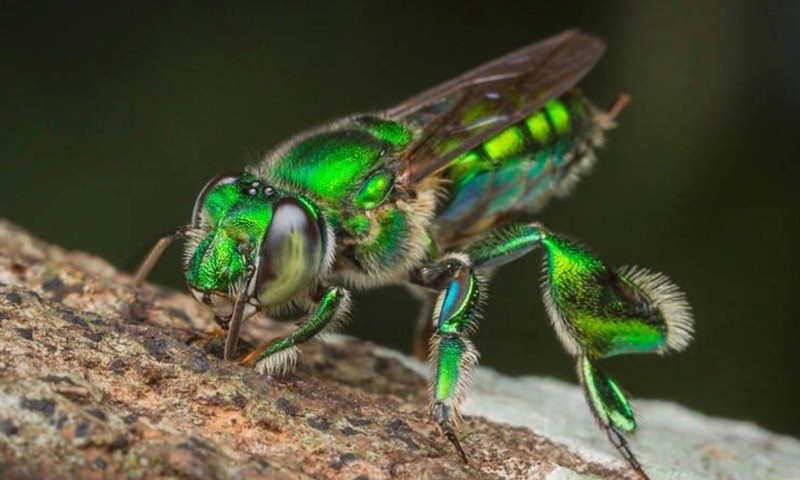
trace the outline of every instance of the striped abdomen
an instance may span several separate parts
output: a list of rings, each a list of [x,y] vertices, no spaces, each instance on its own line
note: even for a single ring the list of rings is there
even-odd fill
[[[436,217],[437,236],[443,244],[462,241],[480,233],[521,213],[532,213],[542,208],[552,196],[565,194],[581,173],[591,165],[593,158],[593,149],[602,143],[603,131],[612,124],[609,116],[598,110],[577,92],[570,92],[548,102],[544,107],[521,122],[503,131],[480,146],[457,157],[443,172],[442,176],[449,181],[446,197]]]

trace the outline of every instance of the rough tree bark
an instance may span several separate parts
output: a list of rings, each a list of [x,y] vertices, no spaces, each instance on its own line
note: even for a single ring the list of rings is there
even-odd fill
[[[462,426],[463,441],[473,460],[470,466],[461,465],[449,444],[439,437],[426,415],[425,382],[417,363],[363,341],[343,338],[307,345],[301,367],[285,379],[273,380],[221,359],[222,340],[207,333],[213,322],[206,310],[184,294],[150,286],[151,301],[145,309],[131,309],[131,279],[96,257],[46,244],[10,223],[0,221],[0,478],[193,478],[226,479],[338,478],[347,479],[426,478],[633,478],[591,424],[576,388],[549,380],[516,380],[481,371]],[[800,478],[800,443],[744,424],[717,420],[703,444],[672,438],[666,441],[684,445],[649,445],[645,462],[654,465],[654,478]],[[244,338],[252,344],[286,331],[289,326],[260,319],[251,321]],[[674,406],[654,403],[652,415],[706,426],[711,421]],[[530,403],[538,394],[557,397],[549,404]],[[538,422],[548,426],[542,431],[523,427]],[[543,406],[551,411],[533,411]]]

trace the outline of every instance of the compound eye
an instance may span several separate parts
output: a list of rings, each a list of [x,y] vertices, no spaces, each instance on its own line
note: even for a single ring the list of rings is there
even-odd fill
[[[259,268],[257,275],[256,293],[259,303],[264,306],[270,306],[282,304],[296,296],[312,282],[321,267],[323,256],[323,249],[321,228],[315,215],[310,211],[308,206],[294,198],[283,198],[275,203],[272,220],[261,245]]]
[[[206,198],[213,189],[221,185],[230,184],[238,182],[241,176],[241,173],[223,173],[212,178],[203,188],[197,198],[193,210],[191,224],[195,227],[200,226],[201,216],[205,203]]]

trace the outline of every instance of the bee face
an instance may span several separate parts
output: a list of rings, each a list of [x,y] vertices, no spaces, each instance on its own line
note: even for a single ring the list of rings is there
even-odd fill
[[[196,201],[192,220],[193,228],[191,241],[187,242],[185,272],[187,283],[197,299],[211,307],[219,317],[229,316],[232,309],[234,292],[245,290],[251,300],[261,306],[275,306],[287,302],[308,288],[319,274],[324,258],[324,227],[316,209],[310,202],[264,184],[248,173],[220,175],[211,180],[202,190]]]

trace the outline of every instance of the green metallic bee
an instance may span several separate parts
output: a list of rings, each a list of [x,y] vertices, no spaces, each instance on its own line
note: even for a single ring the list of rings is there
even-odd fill
[[[491,62],[383,112],[355,115],[317,128],[280,145],[260,163],[240,172],[211,179],[197,198],[190,223],[159,240],[136,275],[136,286],[141,284],[167,246],[175,239],[186,239],[184,275],[194,296],[212,309],[220,326],[227,331],[224,358],[233,359],[242,322],[257,312],[280,318],[292,315],[302,319],[295,332],[264,344],[238,360],[269,375],[287,371],[298,360],[298,346],[347,316],[351,290],[405,283],[428,297],[426,319],[419,327],[414,352],[429,355],[432,371],[430,394],[432,419],[466,462],[467,457],[456,435],[459,405],[478,354],[470,338],[477,326],[481,304],[486,301],[486,273],[542,246],[545,254],[543,290],[548,313],[565,348],[575,357],[578,374],[592,413],[613,444],[641,478],[648,478],[623,436],[636,428],[633,410],[618,384],[597,366],[596,360],[626,353],[662,353],[687,347],[692,331],[692,315],[683,294],[663,275],[636,268],[612,269],[584,247],[538,223],[512,223],[541,209],[553,196],[564,196],[593,162],[595,151],[624,101],[607,112],[597,109],[574,87],[605,51],[603,41],[578,31],[568,31]]]

